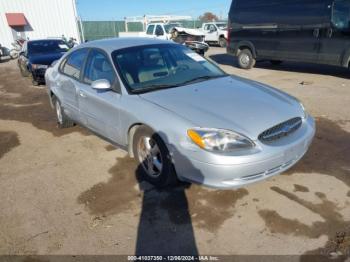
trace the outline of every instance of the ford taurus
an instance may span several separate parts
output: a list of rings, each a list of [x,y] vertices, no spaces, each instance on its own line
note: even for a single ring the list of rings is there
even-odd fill
[[[85,127],[116,146],[125,150],[138,161],[145,179],[157,186],[162,187],[169,185],[178,180],[193,182],[216,188],[232,188],[239,187],[277,175],[294,165],[306,153],[315,133],[314,119],[306,112],[302,104],[295,98],[281,91],[257,82],[225,74],[219,67],[182,45],[161,40],[137,38],[114,39],[94,41],[83,44],[67,53],[56,63],[48,69],[45,76],[50,100],[56,112],[58,125],[62,128],[70,127],[77,123]]]

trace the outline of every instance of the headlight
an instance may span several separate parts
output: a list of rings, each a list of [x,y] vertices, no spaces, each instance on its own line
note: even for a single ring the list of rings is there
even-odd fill
[[[222,153],[227,152],[231,152],[235,151],[239,149],[246,149],[253,148],[255,145],[250,139],[242,135],[232,131],[219,129],[201,128],[194,128],[187,131],[188,135],[193,142],[201,148],[209,151],[216,152],[220,152]]]
[[[32,64],[32,68],[35,69],[47,69],[48,67],[48,65],[34,64]]]

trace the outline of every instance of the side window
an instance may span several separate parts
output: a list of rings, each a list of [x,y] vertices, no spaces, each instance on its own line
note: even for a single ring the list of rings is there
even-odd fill
[[[153,35],[154,29],[155,26],[153,25],[149,25],[147,29],[147,30],[146,34],[149,35]]]
[[[87,55],[88,51],[87,49],[81,49],[74,52],[64,61],[63,60],[62,68],[62,72],[67,75],[72,77],[78,80],[80,79],[80,75],[83,64]]]
[[[208,24],[206,25],[205,25],[204,29],[208,31],[210,30],[210,25]]]
[[[164,35],[164,31],[162,27],[159,25],[157,25],[156,30],[156,35],[159,36]]]
[[[217,31],[216,27],[214,27],[216,26],[212,24],[211,26],[210,24],[210,31],[213,32]]]
[[[104,79],[108,80],[111,84],[113,84],[115,80],[116,76],[113,68],[111,64],[105,54],[100,51],[96,50],[92,50],[89,55],[89,57],[85,68],[84,75],[84,82],[90,84],[94,81]]]
[[[333,6],[332,21],[334,26],[339,29],[349,29],[350,27],[350,1],[344,0],[339,0],[335,1]]]

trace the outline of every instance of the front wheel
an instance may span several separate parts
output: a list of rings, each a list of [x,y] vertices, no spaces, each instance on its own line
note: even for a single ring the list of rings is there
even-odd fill
[[[225,48],[227,45],[227,41],[224,37],[220,37],[219,42],[220,47]]]
[[[245,69],[249,69],[253,68],[256,62],[250,49],[244,49],[240,51],[238,57],[238,63],[240,68]]]
[[[159,188],[165,187],[174,184],[177,180],[174,168],[172,164],[170,155],[168,150],[165,144],[160,137],[149,128],[145,126],[140,126],[137,130],[134,136],[133,143],[133,149],[134,155],[136,159],[140,165],[139,169],[143,178],[147,181]]]

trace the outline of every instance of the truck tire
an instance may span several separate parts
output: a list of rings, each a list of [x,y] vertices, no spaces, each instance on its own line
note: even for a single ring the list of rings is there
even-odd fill
[[[240,68],[245,69],[250,69],[254,67],[256,62],[255,58],[254,58],[252,53],[250,49],[246,48],[241,50],[240,51],[238,55],[238,63]]]
[[[227,41],[224,37],[220,37],[219,42],[220,47],[225,48],[227,45]]]

